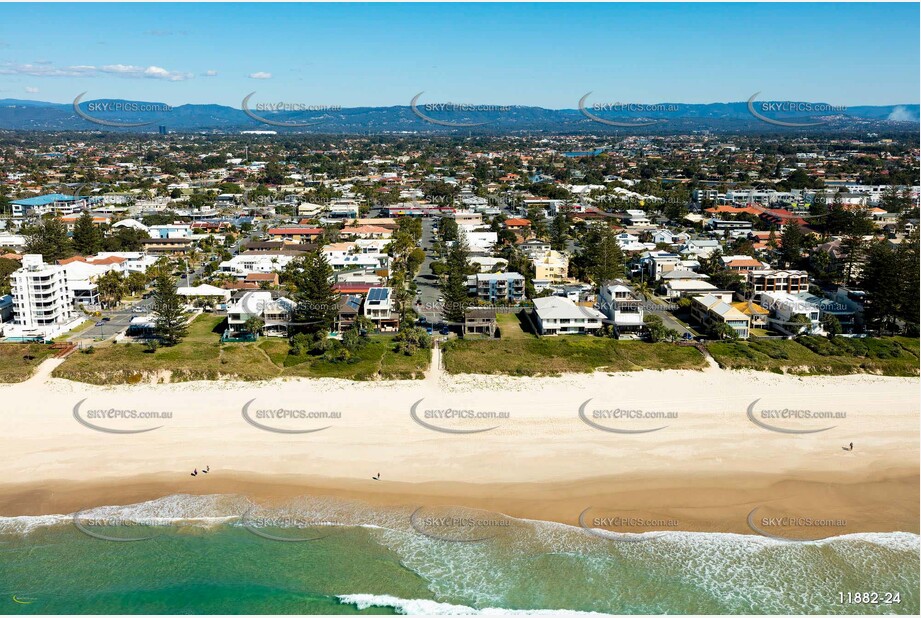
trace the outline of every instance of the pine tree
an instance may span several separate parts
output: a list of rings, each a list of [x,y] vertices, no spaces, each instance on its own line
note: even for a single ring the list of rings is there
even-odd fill
[[[163,273],[157,277],[154,284],[153,301],[153,311],[156,315],[155,322],[155,332],[165,345],[169,346],[176,345],[186,336],[188,328],[182,300],[178,295],[176,285],[173,279],[169,274]]]
[[[785,266],[795,265],[799,260],[801,256],[804,235],[798,224],[793,221],[789,221],[783,228],[781,236],[780,259]]]
[[[60,220],[52,218],[44,220],[39,223],[27,233],[26,253],[41,254],[46,262],[53,263],[60,259],[68,257],[73,253],[71,242],[67,235],[67,230],[65,226]]]
[[[624,276],[624,258],[623,253],[614,233],[606,224],[598,223],[590,230],[586,237],[586,250],[587,274],[593,283],[599,287],[607,281]]]
[[[453,244],[447,257],[447,277],[442,289],[445,304],[444,314],[447,319],[454,322],[463,322],[465,310],[469,303],[467,296],[468,249],[462,236]]]
[[[339,295],[333,288],[333,272],[324,254],[316,250],[293,263],[291,283],[294,289],[292,297],[296,304],[294,312],[294,321],[303,323],[304,329],[309,332],[331,331],[338,315]]]
[[[101,230],[94,225],[92,216],[88,211],[84,211],[75,223],[72,237],[74,248],[78,254],[86,256],[98,253],[102,248],[103,240],[104,236]]]

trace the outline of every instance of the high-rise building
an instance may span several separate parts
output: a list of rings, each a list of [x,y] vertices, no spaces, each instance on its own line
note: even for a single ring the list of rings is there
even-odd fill
[[[49,339],[69,330],[76,317],[68,285],[66,269],[62,266],[45,264],[42,255],[28,254],[22,257],[22,267],[10,275],[13,300],[14,322],[8,328],[7,336],[32,337]]]

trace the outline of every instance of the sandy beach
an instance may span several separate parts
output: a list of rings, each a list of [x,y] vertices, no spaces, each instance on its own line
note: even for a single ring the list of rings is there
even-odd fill
[[[746,517],[753,513],[835,520],[834,526],[814,526],[809,532],[821,536],[860,532],[919,531],[919,379],[868,376],[808,377],[716,370],[574,375],[552,378],[432,375],[421,381],[358,383],[333,380],[289,380],[266,383],[215,382],[99,387],[49,378],[47,366],[26,383],[0,386],[0,456],[6,473],[0,489],[0,516],[70,513],[91,506],[133,503],[173,494],[243,494],[265,503],[303,495],[331,496],[379,505],[463,505],[519,517],[575,524],[583,512],[668,521],[677,530],[753,533]],[[126,409],[146,418],[126,418]],[[210,474],[189,475],[208,466]]]

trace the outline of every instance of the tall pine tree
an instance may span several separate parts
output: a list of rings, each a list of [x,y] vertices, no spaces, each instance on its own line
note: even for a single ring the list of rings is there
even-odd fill
[[[156,279],[154,283],[153,302],[153,311],[155,315],[155,331],[157,335],[165,345],[170,346],[177,344],[186,336],[188,328],[182,299],[178,296],[176,285],[171,275],[162,272]]]
[[[333,271],[324,254],[319,251],[315,251],[298,260],[291,271],[292,275],[291,282],[295,290],[292,297],[296,304],[294,312],[294,321],[303,323],[303,330],[308,332],[329,331],[334,327],[338,313],[340,295],[333,288]]]
[[[88,211],[84,211],[75,223],[72,238],[74,248],[78,254],[86,256],[93,255],[99,252],[102,248],[104,236],[101,230],[94,225],[92,216]]]
[[[443,285],[442,291],[445,304],[444,314],[447,319],[453,322],[463,322],[465,310],[469,304],[467,296],[468,258],[468,250],[464,239],[461,235],[452,245],[447,258],[447,277]]]

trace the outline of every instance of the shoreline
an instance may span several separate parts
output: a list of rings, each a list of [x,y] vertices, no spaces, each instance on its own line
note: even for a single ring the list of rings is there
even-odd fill
[[[622,526],[615,531],[630,532],[658,531],[757,534],[750,526],[747,516],[755,509],[774,516],[845,520],[843,525],[808,527],[812,539],[859,533],[919,532],[917,508],[919,497],[919,472],[915,469],[878,470],[856,480],[845,474],[815,476],[727,475],[721,477],[645,476],[639,475],[585,478],[572,483],[490,484],[379,483],[339,479],[271,479],[249,474],[209,478],[207,485],[146,474],[134,481],[58,482],[35,484],[0,485],[0,517],[67,515],[102,506],[126,506],[178,495],[230,495],[244,497],[261,506],[279,506],[302,497],[382,509],[427,507],[441,511],[453,507],[478,510],[520,519],[580,526],[579,514],[591,508],[591,516],[614,516],[670,522],[667,527],[643,526]],[[804,530],[791,526],[783,535],[803,537]]]
[[[0,415],[0,450],[6,475],[0,487],[0,516],[67,514],[95,506],[131,504],[177,494],[234,494],[272,504],[302,496],[320,496],[383,507],[464,506],[519,518],[579,525],[579,513],[671,521],[675,531],[754,533],[746,518],[751,513],[846,520],[842,523],[796,531],[823,537],[860,532],[919,532],[919,379],[862,375],[805,377],[710,368],[703,371],[658,371],[580,374],[543,378],[432,374],[420,381],[355,383],[336,379],[290,379],[265,382],[205,382],[99,387],[41,376],[21,384],[0,386],[6,405]],[[807,434],[791,435],[763,428],[751,420],[755,402],[760,409],[807,409],[835,415],[828,420],[767,418],[761,422],[809,429]],[[156,420],[94,419],[96,426],[147,431],[118,436],[83,424],[92,409],[168,410],[170,418]],[[591,426],[581,414],[594,408],[641,411],[657,418],[596,420],[619,432]],[[446,410],[501,411],[506,417],[459,422],[421,416],[422,412]],[[322,420],[274,420],[252,416],[262,408],[339,414]],[[458,435],[432,430],[432,426],[488,429],[481,432]],[[189,472],[209,465],[212,474],[192,478]],[[294,427],[307,432],[288,435],[275,430]]]

